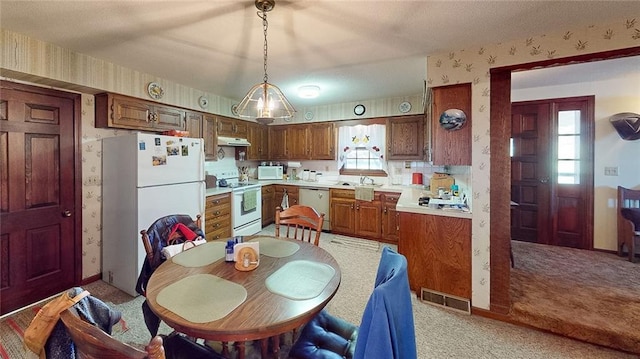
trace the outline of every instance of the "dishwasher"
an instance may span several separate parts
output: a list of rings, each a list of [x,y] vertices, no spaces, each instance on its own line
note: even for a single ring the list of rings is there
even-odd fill
[[[315,188],[301,187],[299,190],[299,204],[307,206],[314,208],[318,213],[324,213],[323,231],[330,231],[331,228],[330,223],[330,206],[329,189],[325,188]]]

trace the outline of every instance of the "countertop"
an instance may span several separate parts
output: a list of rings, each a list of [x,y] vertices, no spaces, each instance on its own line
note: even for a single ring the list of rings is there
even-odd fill
[[[406,185],[384,185],[374,187],[374,191],[401,193],[396,206],[397,211],[402,212],[444,216],[462,218],[473,218],[470,211],[436,209],[418,205],[418,199],[429,193],[422,187]],[[345,189],[356,189],[353,185],[347,186],[341,184],[344,182],[331,183],[315,182],[299,180],[252,180],[250,184],[258,184],[262,186],[271,185],[291,185],[308,188]],[[233,188],[225,187],[216,187],[206,189],[206,196],[222,194],[231,192]]]

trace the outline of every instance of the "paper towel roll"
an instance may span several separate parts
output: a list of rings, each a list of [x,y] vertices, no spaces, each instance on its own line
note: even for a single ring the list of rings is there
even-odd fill
[[[299,168],[301,167],[301,163],[299,162],[295,162],[289,161],[288,163],[288,167],[291,168]]]

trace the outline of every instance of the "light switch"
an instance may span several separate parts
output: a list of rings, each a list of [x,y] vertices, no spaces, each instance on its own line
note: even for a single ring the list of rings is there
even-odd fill
[[[618,176],[618,168],[617,166],[615,167],[604,167],[604,175],[607,176]]]

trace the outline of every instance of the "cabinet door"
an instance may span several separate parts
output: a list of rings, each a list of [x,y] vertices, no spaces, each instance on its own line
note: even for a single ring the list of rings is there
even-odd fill
[[[189,133],[189,137],[196,138],[203,138],[202,126],[203,122],[204,115],[202,113],[190,111],[186,112],[185,130]]]
[[[412,159],[419,160],[424,158],[424,115],[415,115],[413,116],[405,116],[389,118],[387,122],[386,137],[387,135],[387,159],[392,160],[407,160]]]
[[[287,126],[286,143],[285,148],[286,146],[287,159],[297,160],[310,159],[311,150],[307,144],[307,139],[309,138],[308,125],[293,125]]]
[[[286,126],[268,126],[269,128],[268,132],[269,152],[269,158],[275,160],[287,159],[286,146],[286,132]]]
[[[206,160],[212,160],[217,161],[217,153],[218,149],[217,142],[216,117],[212,115],[205,115],[203,119],[202,126],[202,136],[204,140],[204,151]]]
[[[407,258],[409,282],[412,290],[419,292],[422,287],[468,299],[471,298],[471,219],[432,215],[426,215],[402,212],[399,217],[400,225],[400,237],[397,250]]]
[[[123,128],[148,130],[153,128],[152,116],[153,112],[152,106],[146,102],[127,97],[111,96],[112,104],[111,122],[110,120],[109,127],[114,127]],[[96,111],[109,111],[109,109],[98,109],[96,106]]]
[[[264,160],[268,159],[268,149],[267,145],[268,141],[267,126],[257,123],[248,123],[247,139],[251,145],[247,149],[247,160]]]
[[[248,127],[249,123],[250,122],[242,120],[236,119],[234,121],[234,137],[243,138],[247,138],[248,132]]]
[[[390,243],[397,243],[399,235],[398,220],[399,212],[397,212],[396,207],[397,201],[399,197],[399,194],[382,194],[382,217],[381,240]]]
[[[331,198],[331,226],[332,232],[340,233],[349,235],[355,233],[355,200],[340,198]]]
[[[152,117],[154,125],[154,129],[159,130],[170,130],[174,129],[179,130],[184,130],[185,124],[186,111],[181,109],[167,106],[158,105],[154,105]]]
[[[331,160],[335,159],[335,152],[334,150],[336,146],[335,140],[334,127],[332,122],[320,122],[322,123],[310,124],[309,127],[309,136],[310,142],[309,146],[311,150],[310,159],[315,160]]]
[[[355,234],[359,236],[363,236],[376,239],[380,237],[381,231],[381,205],[379,201],[374,201],[370,202],[366,201],[356,201],[356,211]]]
[[[277,206],[275,202],[275,197],[274,186],[270,185],[268,186],[264,186],[261,188],[262,194],[262,227],[266,226],[274,222],[275,210]]]
[[[235,120],[230,118],[220,117],[218,117],[217,126],[217,128],[218,136],[229,137],[235,137]]]
[[[434,165],[471,165],[471,146],[472,142],[471,135],[471,84],[467,83],[433,88],[433,106],[431,124],[432,161]],[[450,109],[461,109],[466,115],[466,122],[460,129],[454,130],[447,130],[442,127],[439,122],[439,118],[444,111]]]

